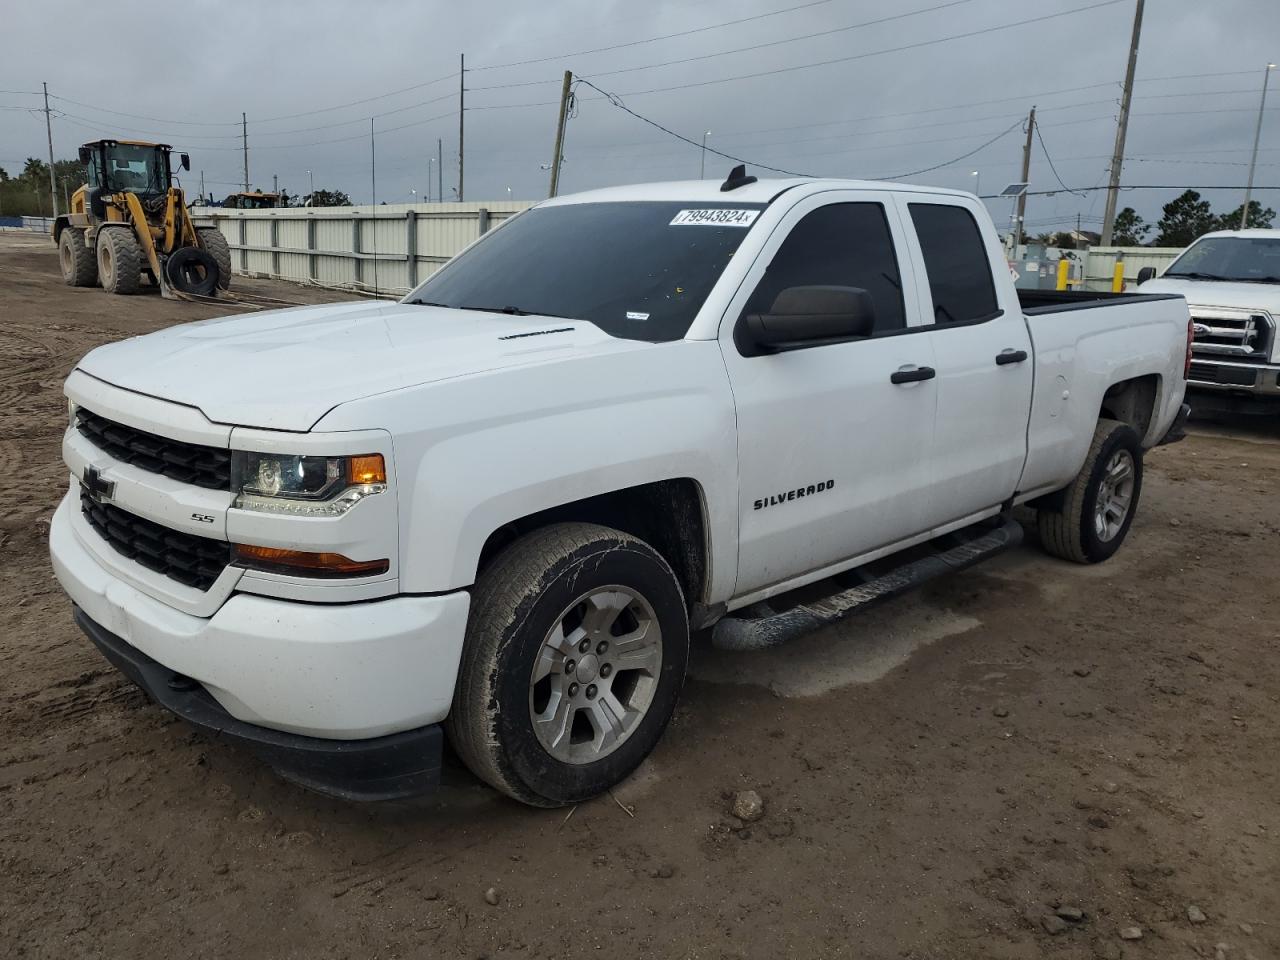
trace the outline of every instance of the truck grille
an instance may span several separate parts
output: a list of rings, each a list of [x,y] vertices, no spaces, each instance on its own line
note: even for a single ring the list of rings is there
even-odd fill
[[[81,510],[87,521],[110,546],[124,556],[189,587],[205,591],[213,584],[231,560],[231,547],[229,543],[175,531],[132,514],[114,505],[95,501],[83,486],[80,492]]]
[[[1194,325],[1193,354],[1227,358],[1237,362],[1251,362],[1264,363],[1268,360],[1274,330],[1270,318],[1262,314],[1235,313],[1193,310],[1192,317]]]
[[[230,490],[231,454],[229,450],[168,439],[110,420],[81,407],[77,411],[76,428],[97,447],[117,460],[179,481],[210,489]]]

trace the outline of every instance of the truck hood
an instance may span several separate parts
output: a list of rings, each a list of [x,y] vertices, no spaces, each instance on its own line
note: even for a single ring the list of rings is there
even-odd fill
[[[199,321],[99,347],[83,358],[78,367],[92,376],[125,389],[198,408],[211,421],[232,425],[306,432],[329,411],[344,402],[420,384],[510,367],[600,352],[645,348],[648,343],[612,338],[591,323],[534,316],[518,316],[395,303],[342,303],[295,308]]]
[[[1262,310],[1280,318],[1280,284],[1215,281],[1205,281],[1171,278],[1154,278],[1137,288],[1138,293],[1170,293],[1184,296],[1190,307],[1224,307],[1248,310]]]

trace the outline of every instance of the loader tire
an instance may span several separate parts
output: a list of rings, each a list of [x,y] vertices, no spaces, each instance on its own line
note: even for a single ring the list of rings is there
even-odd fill
[[[141,251],[136,239],[128,228],[116,227],[99,231],[97,239],[97,263],[99,280],[104,290],[112,294],[131,295],[138,291],[141,278]]]
[[[1037,524],[1042,546],[1048,553],[1066,560],[1084,564],[1098,563],[1110,558],[1124,541],[1136,513],[1142,486],[1142,446],[1137,433],[1125,423],[1105,418],[1099,420],[1085,461],[1074,481],[1061,493],[1059,503],[1037,509]]]
[[[95,286],[99,277],[94,253],[86,244],[84,231],[66,226],[59,237],[59,257],[63,279],[67,285],[75,287]]]
[[[232,272],[231,251],[228,241],[218,228],[214,227],[197,228],[197,232],[202,248],[212,256],[217,264],[219,273],[217,285],[218,289],[225,290],[230,287]]]

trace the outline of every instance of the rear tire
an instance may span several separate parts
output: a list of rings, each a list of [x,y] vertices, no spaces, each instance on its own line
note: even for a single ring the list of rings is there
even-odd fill
[[[59,257],[63,279],[66,284],[75,287],[87,287],[97,285],[98,273],[95,255],[86,244],[84,231],[70,227],[64,227],[59,238]]]
[[[1142,485],[1142,451],[1140,438],[1130,426],[1115,420],[1101,419],[1097,424],[1086,460],[1075,480],[1062,492],[1060,506],[1038,508],[1037,523],[1042,546],[1049,554],[1078,563],[1098,563],[1113,556],[1126,537],[1137,509]]]
[[[687,613],[680,584],[666,561],[644,542],[616,530],[587,523],[565,523],[538,529],[508,546],[480,577],[474,589],[457,686],[445,730],[459,756],[478,777],[514,799],[533,806],[550,807],[578,802],[603,793],[630,774],[654,748],[670,719],[683,684],[689,649]]]
[[[214,258],[219,270],[218,288],[224,290],[229,289],[232,274],[231,251],[228,241],[217,227],[201,227],[196,230],[202,247]]]
[[[130,229],[121,227],[99,230],[97,238],[97,262],[99,279],[103,288],[109,293],[127,295],[135,294],[140,287],[141,273],[141,250]]]

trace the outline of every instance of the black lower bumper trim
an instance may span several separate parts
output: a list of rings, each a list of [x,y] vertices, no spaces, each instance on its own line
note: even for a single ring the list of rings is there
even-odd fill
[[[438,724],[369,739],[357,740],[335,740],[288,733],[252,724],[233,718],[199,683],[160,664],[95,622],[76,606],[74,613],[77,624],[110,662],[162,706],[193,725],[248,746],[283,778],[322,794],[346,800],[371,801],[408,797],[425,792],[439,784],[443,749],[443,732]]]

